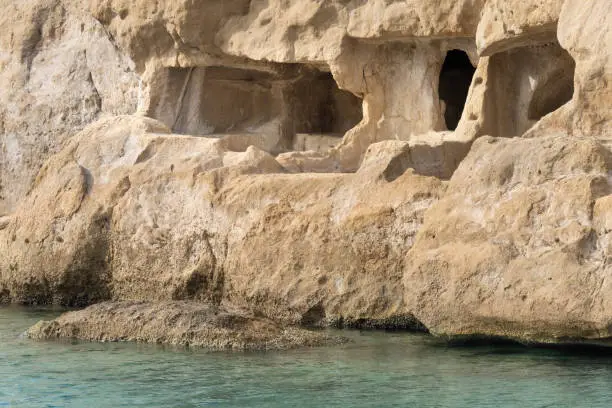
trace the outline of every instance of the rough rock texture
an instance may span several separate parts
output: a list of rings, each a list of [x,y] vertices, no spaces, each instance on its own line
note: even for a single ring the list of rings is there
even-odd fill
[[[268,319],[254,317],[247,312],[231,308],[215,307],[200,303],[190,302],[139,303],[129,302],[109,303],[95,305],[80,311],[67,313],[52,321],[41,321],[27,331],[28,337],[39,340],[62,339],[73,339],[109,342],[126,341],[162,344],[177,346],[202,347],[212,350],[284,350],[299,347],[311,347],[343,343],[347,341],[343,338],[330,336],[324,333],[295,328],[285,328]]]
[[[528,341],[559,342],[612,337],[608,276],[610,198],[612,1],[483,1],[242,0],[222,1],[31,0],[26,2],[5,1],[3,24],[9,28],[0,35],[0,100],[0,301],[84,306],[104,300],[160,302],[197,301],[216,307],[228,303],[283,324],[417,328],[448,336],[504,336]]]
[[[2,0],[0,22],[4,28],[0,34],[0,171],[0,216],[10,212],[29,189],[32,182],[45,160],[60,150],[64,141],[104,113],[115,114],[132,113],[136,111],[138,86],[138,79],[133,70],[133,63],[123,54],[119,53],[100,23],[91,18],[80,18],[68,12],[60,0],[30,0],[24,1]]]
[[[592,140],[553,136],[536,139],[504,139],[485,137],[479,139],[450,182],[446,195],[427,212],[426,221],[415,244],[407,254],[404,281],[409,308],[422,323],[436,334],[455,335],[494,335],[532,341],[560,341],[583,338],[595,339],[612,337],[611,324],[609,231],[604,227],[610,218],[608,203],[612,187],[609,183],[609,175],[612,170],[612,154],[599,143]]]
[[[510,49],[542,43],[554,42],[556,38],[557,24],[564,0],[547,0],[535,2],[518,0],[490,0],[486,2],[476,35],[476,41],[479,53],[483,56],[487,56]]]
[[[444,192],[444,182],[424,174],[437,170],[420,164],[407,143],[389,142],[372,147],[361,170],[355,174],[317,174],[287,175],[271,155],[252,147],[245,152],[228,152],[224,140],[168,135],[161,123],[135,116],[104,120],[87,128],[41,170],[34,189],[0,232],[0,264],[2,292],[13,302],[56,303],[78,306],[105,299],[156,300],[195,299],[218,303],[226,299],[290,323],[299,323],[307,315],[317,324],[326,319],[354,321],[361,319],[381,320],[406,315],[401,297],[401,259],[420,227],[425,209]],[[62,204],[48,207],[53,196]]]
[[[610,85],[612,76],[612,29],[610,29],[610,1],[601,0],[584,4],[572,1],[565,1],[560,18],[558,36],[560,43],[570,54],[576,63],[575,88],[572,101],[545,118],[526,135],[536,137],[542,134],[555,132],[568,135],[577,135],[597,138],[607,143],[611,139],[612,103],[612,89]]]

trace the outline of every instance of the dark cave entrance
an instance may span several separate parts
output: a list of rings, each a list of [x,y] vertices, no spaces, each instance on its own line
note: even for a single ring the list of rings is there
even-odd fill
[[[326,151],[338,144],[346,132],[360,123],[363,117],[362,100],[353,94],[340,89],[330,72],[307,68],[303,72],[300,78],[288,88],[288,106],[290,111],[288,120],[293,137],[292,149],[298,151]]]
[[[330,72],[315,71],[303,76],[300,80],[296,82],[292,90],[291,103],[295,134],[315,134],[341,137],[349,130],[357,125],[362,119],[362,100],[351,93],[340,89]]]
[[[446,107],[444,115],[446,125],[448,130],[455,130],[461,118],[466,102],[475,69],[466,52],[459,50],[452,50],[448,52],[441,70],[439,84],[439,98],[445,102]]]

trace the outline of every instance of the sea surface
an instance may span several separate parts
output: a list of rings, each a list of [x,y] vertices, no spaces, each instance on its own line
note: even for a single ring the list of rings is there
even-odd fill
[[[453,346],[428,336],[415,334],[349,331],[341,333],[354,340],[349,345],[284,352],[227,353],[122,343],[100,344],[80,342],[36,342],[23,337],[24,331],[39,320],[57,317],[57,311],[5,307],[0,309],[0,407],[335,407],[612,407],[612,354],[603,350],[537,349],[511,345]]]

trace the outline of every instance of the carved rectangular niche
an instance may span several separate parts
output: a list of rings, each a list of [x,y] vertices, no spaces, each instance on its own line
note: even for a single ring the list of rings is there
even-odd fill
[[[175,133],[197,135],[221,136],[230,134],[259,135],[265,142],[258,146],[275,153],[288,150],[327,149],[342,137],[345,132],[359,123],[362,117],[361,100],[349,92],[339,90],[330,72],[324,72],[305,66],[296,64],[290,65],[280,74],[251,70],[223,67],[169,68],[157,79],[156,92],[152,92],[150,116],[165,122]]]
[[[544,116],[556,110],[571,100],[574,92],[574,79],[575,63],[571,56],[556,43],[520,48],[497,54],[490,58],[488,91],[485,97],[485,130],[487,134],[503,137],[520,136]]]

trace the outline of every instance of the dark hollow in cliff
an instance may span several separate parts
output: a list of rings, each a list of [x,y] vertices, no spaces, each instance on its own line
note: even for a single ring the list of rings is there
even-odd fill
[[[169,68],[160,73],[153,85],[152,102],[149,115],[164,122],[174,133],[197,135],[258,134],[273,140],[278,140],[277,151],[294,149],[297,134],[317,138],[324,136],[342,136],[362,120],[362,100],[351,93],[339,89],[331,73],[304,64],[288,64],[275,72],[218,66],[185,68]]]
[[[289,101],[292,111],[295,133],[300,133],[343,136],[345,132],[357,125],[362,120],[362,101],[352,93],[339,89],[331,73],[327,72],[314,71],[298,80],[292,88]]]
[[[213,66],[211,67],[182,68],[169,68],[162,79],[160,86],[163,90],[160,94],[157,111],[155,117],[165,122],[175,133],[199,135],[221,134],[247,132],[267,123],[280,113],[280,107],[276,101],[271,74],[252,70]]]
[[[445,102],[446,107],[444,116],[448,130],[455,130],[461,118],[466,102],[469,90],[475,70],[468,56],[464,51],[458,50],[452,50],[448,52],[441,70],[439,84],[439,96],[441,100]]]

